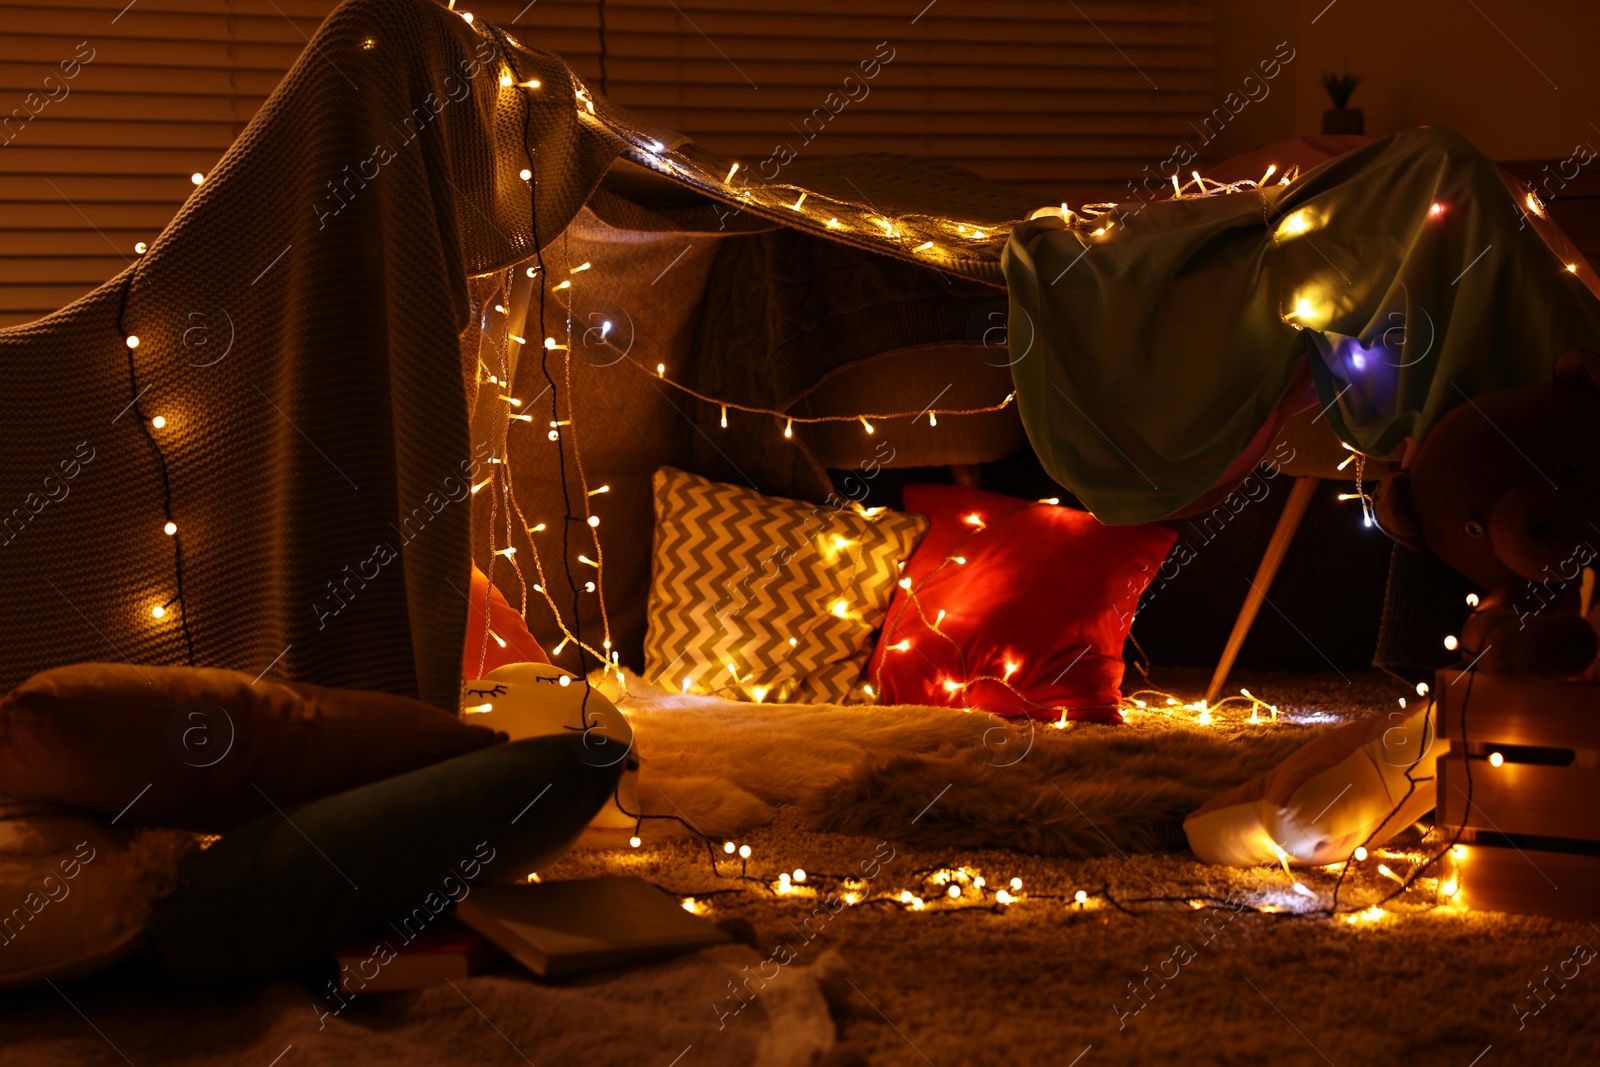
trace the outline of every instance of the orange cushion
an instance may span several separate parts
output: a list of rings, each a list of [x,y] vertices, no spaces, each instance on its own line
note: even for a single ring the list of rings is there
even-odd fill
[[[220,832],[257,816],[443,761],[492,743],[495,732],[420,701],[398,695],[277,682],[227,670],[80,663],[36,674],[0,701],[0,793],[21,800],[53,803],[118,820],[120,825],[153,826]]]
[[[468,679],[481,679],[500,666],[524,662],[550,663],[548,656],[527,628],[523,619],[496,587],[491,586],[486,575],[474,564],[471,583],[469,615],[463,662],[463,678]],[[487,617],[490,634],[486,641],[484,629]]]

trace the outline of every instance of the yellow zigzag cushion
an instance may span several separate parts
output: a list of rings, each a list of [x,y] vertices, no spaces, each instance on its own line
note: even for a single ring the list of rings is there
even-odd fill
[[[661,468],[653,478],[656,522],[645,653],[645,679],[665,689],[756,700],[844,703],[872,699],[862,682],[874,632],[880,627],[905,561],[929,525],[926,517],[876,509],[870,514],[848,508],[771,497],[671,468]]]

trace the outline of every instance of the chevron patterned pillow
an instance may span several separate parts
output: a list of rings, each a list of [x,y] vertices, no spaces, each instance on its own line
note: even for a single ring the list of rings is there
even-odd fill
[[[874,633],[881,625],[904,563],[929,525],[926,517],[873,508],[871,512],[772,497],[664,467],[654,477],[656,524],[645,652],[645,678],[663,688],[762,701],[847,703],[873,699],[863,676]]]

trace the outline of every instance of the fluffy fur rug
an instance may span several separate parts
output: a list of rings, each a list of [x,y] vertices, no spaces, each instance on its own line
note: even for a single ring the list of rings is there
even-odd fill
[[[661,692],[630,676],[618,701],[635,729],[641,762],[640,803],[646,816],[677,816],[712,837],[729,836],[769,822],[777,805],[795,804],[815,830],[887,838],[924,847],[1005,848],[1041,855],[1077,857],[1183,848],[1182,818],[1212,796],[1269,769],[1336,719],[1329,716],[1290,716],[1252,726],[1223,716],[1211,726],[1190,725],[1194,715],[1140,712],[1125,726],[1074,724],[1064,729],[945,708],[754,704]],[[619,834],[594,834],[589,844],[614,845]],[[667,825],[651,822],[654,836]]]

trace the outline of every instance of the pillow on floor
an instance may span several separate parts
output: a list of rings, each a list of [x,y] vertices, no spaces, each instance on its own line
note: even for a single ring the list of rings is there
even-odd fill
[[[845,703],[859,700],[873,632],[880,626],[901,570],[927,525],[925,517],[881,510],[870,516],[855,511],[768,496],[664,467],[654,477],[656,524],[645,650],[645,679],[668,689],[757,700]]]
[[[177,888],[179,864],[197,848],[193,835],[169,830],[128,831],[99,819],[31,804],[0,803],[0,898],[8,910],[0,914],[0,990],[75,978],[109,968],[136,951],[152,902]]]
[[[36,674],[0,701],[0,794],[21,800],[54,803],[119,820],[124,825],[223,831],[256,816],[445,760],[490,744],[496,734],[425,703],[397,695],[276,682],[226,670],[81,663]]]
[[[872,659],[871,676],[883,703],[924,704],[974,708],[1009,716],[1118,722],[1124,646],[1139,598],[1177,538],[1162,526],[1105,526],[1088,513],[954,485],[911,485],[904,492],[906,509],[926,513],[933,524],[905,570]]]
[[[1357,846],[1376,848],[1435,807],[1434,763],[1448,748],[1448,741],[1437,733],[1437,718],[1425,704],[1409,711],[1379,714],[1323,732],[1266,774],[1217,796],[1185,818],[1184,829],[1192,851],[1204,862],[1244,867],[1276,860],[1280,849],[1295,863],[1321,865],[1345,861]],[[1406,774],[1415,762],[1410,778],[1418,780],[1414,789]]]
[[[547,654],[528,630],[521,615],[491,583],[485,573],[474,564],[472,572],[467,631],[463,661],[463,679],[483,678],[498,667],[521,662],[550,663]],[[485,622],[489,632],[485,634]]]

